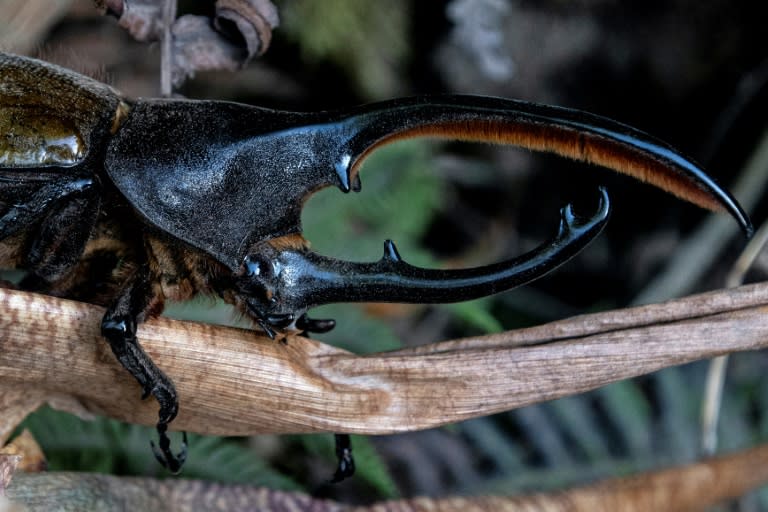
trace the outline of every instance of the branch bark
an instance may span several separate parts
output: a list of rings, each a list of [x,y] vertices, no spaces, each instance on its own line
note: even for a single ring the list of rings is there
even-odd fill
[[[768,284],[759,284],[688,297],[665,303],[581,316],[532,328],[361,357],[311,339],[291,336],[284,345],[251,331],[158,318],[139,327],[139,339],[148,352],[176,383],[182,407],[172,427],[200,433],[227,435],[249,435],[262,433],[339,432],[382,434],[428,428],[577,393],[674,365],[731,352],[758,349],[768,345]],[[0,290],[3,314],[0,323],[0,407],[5,413],[0,421],[0,442],[4,441],[18,418],[45,402],[72,412],[106,415],[133,423],[155,424],[156,403],[139,401],[140,388],[116,361],[98,331],[103,310],[95,306],[12,290]]]
[[[210,482],[181,479],[154,479],[82,473],[17,473],[8,487],[7,496],[15,503],[37,510],[174,510],[239,511],[259,509],[263,511],[310,510],[321,512],[420,511],[467,512],[501,511],[508,512],[667,512],[700,511],[729,498],[737,497],[765,482],[768,477],[768,445],[762,445],[748,450],[683,466],[621,478],[610,479],[603,482],[554,493],[526,495],[511,497],[477,497],[421,498],[383,502],[359,507],[318,499],[302,494],[238,485],[226,485]]]

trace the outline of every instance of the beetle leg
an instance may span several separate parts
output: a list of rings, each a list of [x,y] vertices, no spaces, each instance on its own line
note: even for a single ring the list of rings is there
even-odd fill
[[[63,178],[43,184],[32,193],[25,197],[1,197],[0,201],[11,205],[0,218],[0,240],[4,239],[25,229],[42,218],[51,208],[73,196],[92,196],[97,193],[95,181],[91,178]]]
[[[335,434],[334,436],[336,457],[338,462],[336,471],[330,483],[338,483],[353,475],[355,471],[355,464],[352,452],[351,440],[349,434]]]
[[[121,293],[116,300],[107,310],[102,321],[102,335],[107,339],[113,352],[120,363],[139,383],[142,388],[142,400],[151,395],[158,401],[160,408],[156,428],[159,435],[159,449],[152,443],[154,453],[160,463],[174,473],[178,473],[186,458],[186,435],[184,435],[181,451],[177,454],[173,454],[170,448],[170,440],[167,434],[168,425],[178,413],[178,400],[175,388],[171,381],[155,364],[138,343],[136,335],[137,323],[156,305],[160,292],[153,284],[152,276],[148,265],[144,264],[137,269],[127,281]]]
[[[0,202],[8,206],[0,219],[0,240],[21,232],[43,219],[35,234],[31,235],[30,247],[24,252],[23,266],[31,271],[18,286],[23,290],[44,291],[50,288],[50,283],[58,279],[77,263],[91,234],[100,204],[98,183],[92,178],[61,178],[36,187],[34,183],[17,183],[3,188]]]
[[[335,327],[336,323],[334,319],[313,319],[308,317],[306,313],[298,318],[295,324],[296,328],[302,331],[307,332],[319,333],[322,334],[330,331]]]
[[[49,282],[57,280],[79,260],[92,231],[100,205],[99,192],[92,182],[70,194],[57,209],[51,211],[42,222],[25,255],[25,267],[31,269],[35,276]]]

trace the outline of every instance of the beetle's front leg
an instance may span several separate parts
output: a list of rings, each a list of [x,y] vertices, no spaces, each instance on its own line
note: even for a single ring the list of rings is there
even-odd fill
[[[167,434],[168,425],[178,413],[178,397],[173,383],[155,364],[138,343],[136,332],[138,322],[144,318],[160,297],[160,291],[146,263],[135,270],[126,282],[119,296],[108,309],[102,320],[102,334],[106,339],[119,362],[138,381],[142,388],[142,399],[152,396],[157,400],[160,406],[158,421],[156,426],[159,436],[159,449],[152,443],[153,452],[160,463],[175,474],[180,470],[186,458],[187,441],[185,433],[181,451],[174,455],[170,447],[170,440]]]

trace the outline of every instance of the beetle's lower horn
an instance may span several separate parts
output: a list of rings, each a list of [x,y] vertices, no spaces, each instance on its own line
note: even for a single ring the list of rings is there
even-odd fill
[[[598,209],[592,216],[586,218],[575,215],[570,204],[562,209],[559,229],[556,236],[528,253],[506,261],[475,268],[441,270],[421,268],[406,263],[399,255],[394,244],[389,240],[385,242],[383,258],[374,263],[355,263],[337,260],[308,251],[282,251],[279,258],[284,278],[275,293],[283,308],[310,307],[328,303],[351,302],[450,303],[482,297],[510,289],[532,281],[551,271],[575,255],[600,233],[607,221],[610,209],[609,197],[602,187]]]

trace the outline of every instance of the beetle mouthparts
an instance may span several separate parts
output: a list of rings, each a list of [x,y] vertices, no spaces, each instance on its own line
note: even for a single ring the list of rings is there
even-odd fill
[[[264,308],[254,300],[247,300],[246,303],[248,312],[258,325],[270,339],[275,339],[277,335],[277,330],[283,330],[295,323],[296,315],[292,313],[272,313],[266,312]]]

